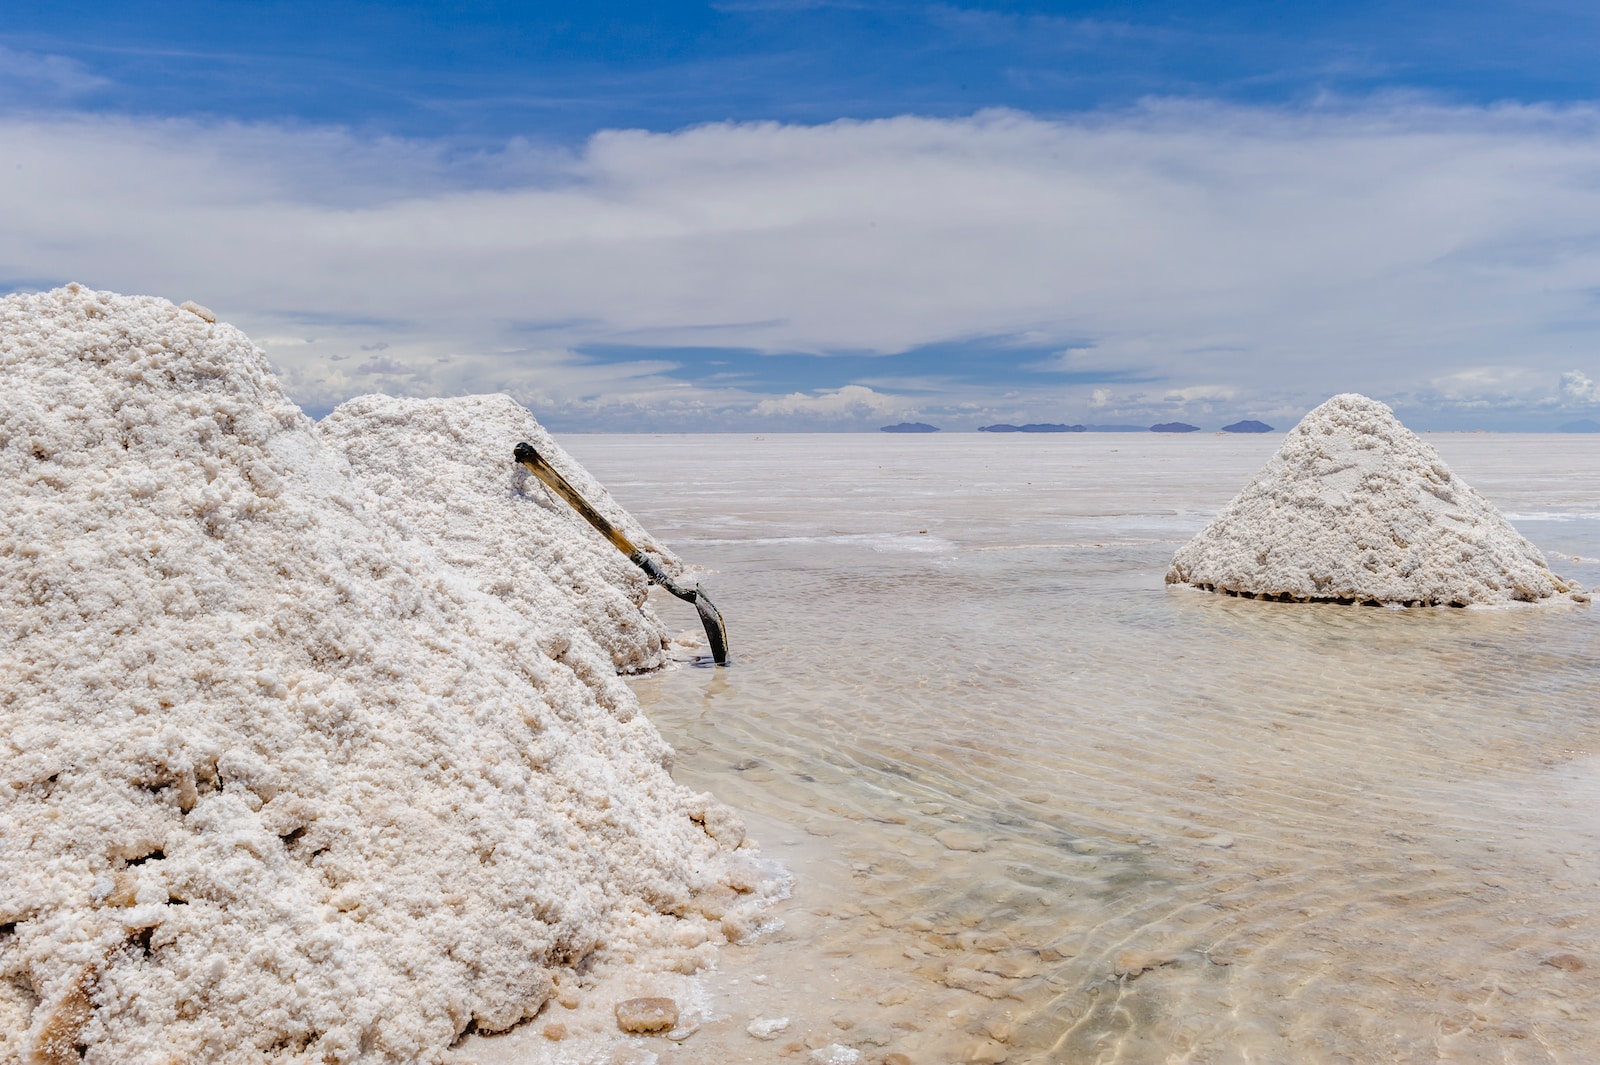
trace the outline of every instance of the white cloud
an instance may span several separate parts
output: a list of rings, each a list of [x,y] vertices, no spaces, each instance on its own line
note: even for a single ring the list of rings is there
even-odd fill
[[[836,389],[825,389],[813,394],[797,392],[785,396],[761,400],[753,409],[756,414],[765,416],[792,417],[829,421],[874,419],[900,415],[908,411],[903,400],[884,395],[864,386],[849,385]]]
[[[1170,390],[1163,394],[1162,400],[1180,409],[1193,405],[1199,405],[1209,409],[1212,402],[1231,400],[1237,395],[1239,390],[1235,387],[1223,385],[1195,385]]]
[[[334,355],[380,350],[391,365],[434,368],[406,388],[519,390],[581,415],[609,409],[676,411],[697,419],[787,404],[755,387],[692,387],[654,367],[622,371],[571,354],[585,343],[698,344],[780,351],[896,351],[929,342],[1005,333],[1071,349],[1060,369],[1134,372],[1156,383],[1116,405],[1158,414],[1178,403],[1309,405],[1337,390],[1465,399],[1466,375],[1510,358],[1546,388],[1571,361],[1572,344],[1600,339],[1592,291],[1600,286],[1600,114],[1591,109],[1394,107],[1302,113],[1163,103],[1132,113],[1053,122],[1002,112],[960,120],[906,118],[800,127],[775,124],[713,125],[672,133],[602,132],[579,153],[543,153],[521,145],[461,161],[432,143],[363,140],[335,130],[59,116],[0,119],[9,167],[0,167],[0,277],[65,280],[199,301],[247,330],[276,338],[314,333],[316,341],[271,352],[303,402],[326,403],[371,384],[333,365]],[[953,383],[916,403],[924,412],[984,397],[984,387]],[[1057,391],[1061,405],[1109,407],[1104,385],[1091,381]],[[794,400],[820,418],[843,389]]]
[[[363,375],[374,374],[410,376],[415,375],[419,370],[415,367],[409,366],[387,356],[379,356],[366,360],[352,372]]]
[[[1561,374],[1560,389],[1563,396],[1578,403],[1591,404],[1600,403],[1600,386],[1580,371],[1574,370]]]
[[[1456,403],[1491,405],[1517,400],[1530,400],[1547,397],[1550,376],[1515,364],[1470,367],[1432,379],[1429,395],[1437,399]]]

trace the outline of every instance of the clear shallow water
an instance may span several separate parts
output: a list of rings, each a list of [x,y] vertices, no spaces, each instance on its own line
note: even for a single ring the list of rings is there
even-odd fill
[[[744,811],[761,846],[798,876],[782,934],[757,946],[727,950],[712,983],[715,1020],[681,1048],[657,1047],[663,1060],[753,1061],[832,1043],[931,1061],[1171,1062],[1593,1061],[1600,1038],[1600,705],[1596,611],[1582,608],[1402,611],[1247,601],[1163,587],[1167,560],[1263,463],[1279,439],[1117,435],[1037,438],[844,436],[571,437],[562,442],[657,536],[714,573],[705,580],[729,623],[734,668],[675,670],[632,682],[650,717],[679,752],[675,775]],[[1565,576],[1600,584],[1600,438],[1430,436],[1450,466],[1511,515]],[[743,1032],[752,1017],[790,1016],[780,1040],[761,1044]],[[657,612],[689,631],[694,615],[667,598]]]

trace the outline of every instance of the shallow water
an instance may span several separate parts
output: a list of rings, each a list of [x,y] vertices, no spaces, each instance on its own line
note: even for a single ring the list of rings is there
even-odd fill
[[[632,682],[648,714],[679,753],[674,775],[745,812],[764,850],[796,873],[796,897],[778,909],[786,928],[760,945],[727,949],[711,984],[710,1022],[684,1046],[652,1046],[664,1061],[763,1061],[833,1043],[914,1061],[1127,1062],[1593,1061],[1600,1042],[1600,733],[1596,610],[1579,607],[1415,611],[1255,602],[1163,587],[1169,556],[1248,480],[1280,439],[1076,434],[1065,436],[571,436],[562,442],[658,537],[712,572],[705,580],[727,619],[736,662],[729,670],[682,668]],[[1569,578],[1600,584],[1600,437],[1429,436],[1452,468],[1507,512]],[[753,1017],[792,1019],[770,1044],[744,1033]],[[656,606],[669,625],[697,628],[688,607],[666,598]]]

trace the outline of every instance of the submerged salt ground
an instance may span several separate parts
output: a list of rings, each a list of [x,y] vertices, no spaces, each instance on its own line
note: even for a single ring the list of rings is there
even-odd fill
[[[324,435],[287,399],[249,339],[198,307],[72,287],[0,301],[0,771],[0,1062],[438,1061],[463,1032],[502,1030],[584,990],[577,967],[625,955],[635,970],[700,968],[767,882],[735,816],[667,774],[671,753],[616,672],[660,662],[664,637],[637,573],[546,499],[522,493],[508,458],[515,437],[540,431],[503,401],[451,401],[411,410],[414,436],[383,402],[349,406]],[[371,440],[412,445],[419,475],[454,478],[451,489],[362,478]],[[644,534],[575,464],[567,470],[615,520]],[[466,522],[455,508],[474,496],[502,498]],[[515,526],[516,544],[500,559],[488,544]],[[499,474],[466,474],[491,452]]]
[[[1570,598],[1588,601],[1581,589],[1552,573],[1539,549],[1519,534],[1491,503],[1449,470],[1434,448],[1405,428],[1386,405],[1356,393],[1339,394],[1308,413],[1258,474],[1210,524],[1175,554],[1165,581],[1250,597],[1377,604],[1469,606]]]

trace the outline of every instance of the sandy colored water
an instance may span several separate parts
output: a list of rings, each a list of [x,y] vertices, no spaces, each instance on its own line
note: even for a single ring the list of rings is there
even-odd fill
[[[1096,435],[569,437],[562,442],[661,540],[715,572],[705,579],[730,625],[732,669],[683,668],[632,681],[649,717],[679,752],[674,776],[743,810],[764,850],[796,874],[795,897],[774,910],[785,927],[757,945],[729,948],[701,986],[702,1028],[682,1044],[646,1039],[615,1060],[723,1062],[802,1060],[833,1045],[918,1062],[1593,1062],[1600,1040],[1600,615],[1584,607],[1406,611],[1245,601],[1162,586],[1169,558],[1261,465],[1279,438]],[[1427,439],[1573,579],[1600,584],[1600,438],[1436,435]],[[696,628],[688,607],[665,598],[656,606],[669,625]],[[790,1018],[771,1042],[746,1034],[753,1019]]]

